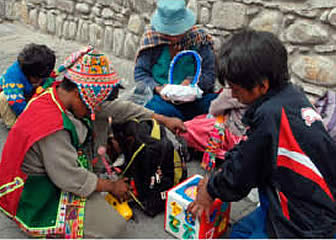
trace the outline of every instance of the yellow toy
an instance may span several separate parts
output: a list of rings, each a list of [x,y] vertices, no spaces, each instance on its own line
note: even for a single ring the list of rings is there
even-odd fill
[[[129,206],[127,201],[122,202],[120,203],[112,194],[108,193],[105,197],[105,199],[110,205],[114,207],[121,216],[127,220],[125,221],[127,221],[132,218],[133,214],[132,210]],[[106,169],[109,176],[112,177],[112,172],[111,168],[108,163],[105,157],[106,151],[106,147],[102,146],[101,145],[98,149],[98,154],[101,158],[104,164]]]
[[[182,211],[182,208],[174,201],[175,202],[171,202],[172,211],[172,215],[175,216],[179,215]]]
[[[129,206],[127,201],[125,201],[121,203],[111,194],[109,192],[105,197],[105,199],[109,204],[115,208],[122,217],[126,219],[126,221],[127,221],[132,218],[133,214],[132,210]]]

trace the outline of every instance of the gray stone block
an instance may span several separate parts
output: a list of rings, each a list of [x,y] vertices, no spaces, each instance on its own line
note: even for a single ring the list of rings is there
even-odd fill
[[[137,51],[139,41],[139,37],[136,36],[136,35],[129,33],[127,33],[125,40],[124,52],[124,56],[128,59],[134,59],[136,51]]]
[[[49,9],[55,9],[56,7],[56,1],[54,0],[47,0],[46,4],[46,8]]]
[[[68,38],[71,39],[75,39],[75,38],[77,31],[77,23],[72,21],[69,23],[69,26],[68,35],[69,33]]]
[[[56,18],[56,36],[60,38],[63,36],[63,31],[65,16],[64,14],[59,14]]]
[[[289,42],[297,44],[319,44],[326,43],[329,39],[329,35],[325,27],[311,22],[303,20],[300,20],[289,26],[285,33],[286,38]]]
[[[41,4],[46,3],[46,0],[26,0],[28,4],[39,5]]]
[[[47,29],[48,33],[53,34],[56,32],[56,15],[50,11],[51,12],[48,12],[47,16],[48,20],[47,25]]]
[[[128,30],[129,30],[135,34],[139,35],[143,33],[144,29],[144,22],[140,15],[136,14],[132,15],[131,16],[128,23]]]
[[[320,53],[331,53],[336,51],[336,45],[332,44],[328,44],[330,45],[319,45],[314,47],[315,52]]]
[[[281,24],[282,26],[283,15],[281,12],[273,11],[265,11],[258,15],[258,17],[254,18],[250,24],[250,27],[257,30],[263,31],[267,31],[277,34],[280,30]]]
[[[142,1],[136,0],[129,0],[130,7],[137,13],[149,12],[153,12],[154,10],[154,1],[152,0],[140,0]]]
[[[212,11],[212,19],[211,24],[215,25],[217,27],[228,30],[235,30],[240,29],[245,26],[246,26],[247,22],[247,14],[246,16],[247,7],[244,5],[239,3],[223,2],[218,1],[214,3]]]
[[[113,43],[113,52],[115,55],[116,56],[121,56],[122,54],[124,44],[125,34],[123,29],[117,28],[114,30]]]
[[[57,8],[65,12],[69,13],[73,13],[75,6],[75,1],[69,0],[54,0],[56,3]]]
[[[5,16],[5,0],[0,0],[0,18],[4,18]]]
[[[108,27],[105,28],[104,41],[104,49],[110,52],[112,51],[113,45],[113,28],[108,26]]]
[[[45,33],[47,32],[47,27],[48,29],[47,22],[47,13],[45,11],[41,11],[39,14],[38,21],[38,25],[40,30]]]
[[[210,20],[210,12],[208,8],[202,7],[204,8],[201,8],[199,16],[199,23],[204,24],[208,24]]]
[[[90,11],[90,6],[86,3],[81,3],[76,5],[76,9],[79,13],[84,14],[88,14]]]
[[[30,24],[36,28],[38,28],[38,10],[35,8],[36,9],[32,9],[29,13],[29,20]]]
[[[298,56],[294,61],[294,62],[291,66],[293,73],[303,81],[306,82],[311,83],[318,86],[336,86],[336,64],[334,60],[329,57],[315,56]]]
[[[336,8],[335,8],[329,13],[328,17],[328,21],[331,25],[336,26]]]
[[[102,11],[102,17],[105,19],[109,19],[113,18],[114,14],[115,14],[114,11],[113,11],[109,8],[104,8]]]
[[[88,22],[83,20],[79,20],[78,27],[77,31],[76,40],[83,42],[89,42],[89,24]]]
[[[104,34],[103,29],[100,25],[93,23],[95,24],[91,24],[89,30],[89,36],[90,44],[98,48],[101,46],[102,46],[103,42],[104,39],[102,38],[104,37],[103,34]]]
[[[326,8],[335,8],[336,6],[336,1],[333,1],[329,0],[331,1],[319,0],[311,0],[307,2],[311,7],[312,8],[319,8],[317,9]]]

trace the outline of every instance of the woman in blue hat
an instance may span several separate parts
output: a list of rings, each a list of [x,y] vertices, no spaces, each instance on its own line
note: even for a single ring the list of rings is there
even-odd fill
[[[150,28],[145,31],[136,57],[135,76],[135,80],[138,85],[144,86],[149,88],[155,93],[153,97],[145,106],[157,113],[173,117],[177,117],[185,121],[189,120],[198,115],[207,113],[211,101],[218,95],[213,93],[215,81],[215,57],[213,47],[213,42],[211,36],[201,29],[195,26],[196,20],[195,14],[190,10],[186,8],[185,0],[158,0],[157,9],[152,17]],[[202,57],[201,74],[198,85],[204,92],[202,98],[192,102],[177,105],[172,103],[164,96],[160,94],[165,84],[168,84],[168,75],[171,61],[177,53],[184,50],[194,50]],[[189,85],[194,76],[196,64],[192,56],[188,55],[180,59],[175,66],[173,76],[174,84]]]

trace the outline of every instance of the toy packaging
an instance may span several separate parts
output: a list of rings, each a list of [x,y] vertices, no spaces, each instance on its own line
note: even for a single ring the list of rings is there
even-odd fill
[[[199,175],[194,175],[178,185],[171,189],[167,193],[166,207],[165,214],[165,230],[180,239],[211,239],[220,237],[227,229],[230,216],[230,203],[223,202],[218,199],[215,200],[211,209],[210,216],[210,223],[206,222],[205,214],[202,215],[200,220],[196,219],[195,221],[191,219],[191,214],[186,211],[189,204],[196,199],[197,191],[197,186],[199,182],[203,177]]]

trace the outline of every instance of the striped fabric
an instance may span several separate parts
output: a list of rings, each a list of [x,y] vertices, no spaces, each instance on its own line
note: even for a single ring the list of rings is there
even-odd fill
[[[191,46],[199,46],[209,44],[213,47],[214,44],[211,36],[202,29],[197,26],[193,26],[188,32],[186,32],[184,36],[179,42],[173,43],[169,40],[162,34],[158,32],[152,27],[147,28],[142,38],[139,49],[136,55],[136,59],[138,57],[141,51],[161,45],[167,44],[168,45],[173,45],[178,51],[190,49]]]

